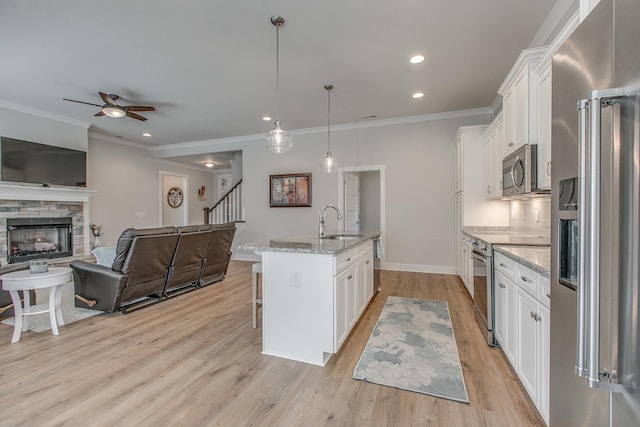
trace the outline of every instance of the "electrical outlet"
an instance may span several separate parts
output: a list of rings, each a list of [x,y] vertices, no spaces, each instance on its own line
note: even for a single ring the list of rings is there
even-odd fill
[[[291,272],[291,286],[294,287],[301,287],[301,272]]]

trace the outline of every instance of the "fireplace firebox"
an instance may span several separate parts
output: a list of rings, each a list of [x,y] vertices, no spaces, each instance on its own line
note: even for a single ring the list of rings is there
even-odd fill
[[[73,256],[72,217],[50,218],[39,218],[7,218],[8,263],[14,263],[41,258],[55,258]]]

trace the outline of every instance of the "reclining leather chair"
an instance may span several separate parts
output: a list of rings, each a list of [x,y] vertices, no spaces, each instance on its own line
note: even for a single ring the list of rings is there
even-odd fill
[[[152,298],[163,299],[170,264],[175,252],[179,236],[175,227],[147,229],[127,229],[121,234],[116,247],[116,256],[111,268],[82,261],[74,261],[70,263],[74,276],[76,300],[75,306],[111,312],[119,310],[126,312],[127,306],[132,306]]]
[[[199,284],[204,261],[209,248],[212,232],[208,225],[194,225],[178,227],[179,238],[175,252],[169,267],[169,274],[166,286],[164,292],[165,297],[179,292],[190,286],[197,287]]]
[[[200,280],[200,286],[208,285],[223,280],[226,274],[232,252],[231,247],[236,230],[235,223],[229,223],[208,225],[212,231],[209,249],[204,264]]]

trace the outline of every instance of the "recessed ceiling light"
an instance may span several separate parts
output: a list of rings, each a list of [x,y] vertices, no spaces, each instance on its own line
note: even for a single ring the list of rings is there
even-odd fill
[[[151,137],[151,134],[149,133],[143,133],[142,136],[145,137]]]
[[[412,97],[416,99],[421,98],[424,96],[424,93],[420,92],[417,92],[413,94]]]
[[[413,64],[418,64],[424,61],[424,56],[420,55],[416,55],[412,57],[411,56],[410,62]]]
[[[208,168],[212,168],[214,167],[214,163],[212,162],[205,162],[204,165]]]
[[[271,121],[272,119],[272,118],[268,116],[265,116],[261,119],[264,121]]]

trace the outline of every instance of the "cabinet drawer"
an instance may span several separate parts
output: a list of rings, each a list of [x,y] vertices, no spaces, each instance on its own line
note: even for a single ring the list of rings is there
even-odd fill
[[[370,240],[356,247],[357,253],[357,258],[367,257],[372,256],[373,252],[373,240]]]
[[[516,283],[522,288],[535,298],[538,298],[538,284],[539,274],[536,272],[520,264],[517,264],[516,269]]]
[[[550,279],[546,277],[540,275],[539,278],[538,294],[538,298],[541,303],[548,308],[550,308]]]
[[[516,282],[516,265],[517,263],[513,260],[499,253],[494,252],[494,268],[499,271],[507,278],[515,282]]]
[[[334,275],[339,273],[356,261],[357,255],[357,248],[353,248],[338,254],[335,257],[334,264],[335,268],[334,271]]]

